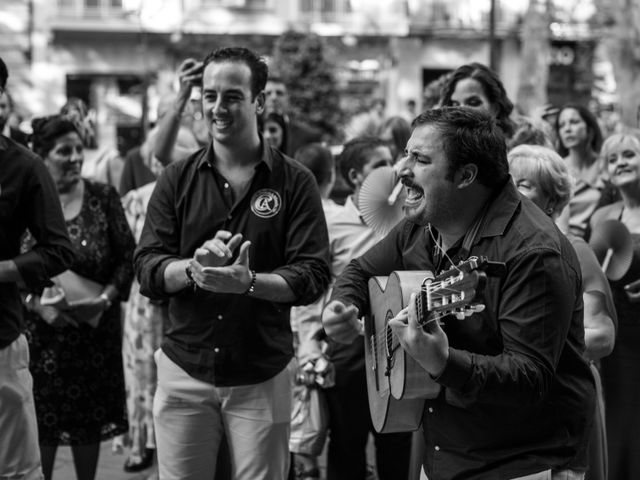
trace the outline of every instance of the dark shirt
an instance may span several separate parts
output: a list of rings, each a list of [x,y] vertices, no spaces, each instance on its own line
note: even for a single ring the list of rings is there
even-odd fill
[[[257,272],[275,273],[283,277],[295,294],[295,304],[311,304],[326,288],[330,281],[328,236],[318,188],[310,172],[276,150],[263,146],[262,161],[258,164],[248,192],[241,198],[233,199],[232,189],[215,167],[212,145],[195,153],[186,159],[169,165],[159,179],[149,203],[146,219],[134,260],[142,293],[153,299],[167,298],[164,288],[164,271],[168,264],[179,259],[192,257],[195,250],[221,230],[244,234],[243,240],[250,240],[250,266]],[[267,380],[284,368],[293,355],[288,305],[236,294],[219,294],[187,288],[170,297],[170,325],[162,345],[164,353],[193,377],[220,386],[254,384]]]
[[[122,197],[127,193],[155,181],[156,177],[149,167],[145,164],[140,152],[140,147],[135,147],[127,152],[124,161],[123,171],[120,179],[119,192]]]
[[[322,131],[304,123],[296,121],[287,121],[287,138],[286,155],[294,156],[297,150],[303,146],[313,143],[322,141]]]
[[[49,278],[63,272],[74,259],[66,229],[56,188],[41,159],[31,152],[6,137],[0,135],[0,260],[10,260],[14,261],[26,286],[33,290],[39,290],[50,284]],[[17,283],[0,282],[0,348],[4,348],[15,340],[23,330],[22,309]],[[20,255],[20,240],[27,227],[37,242],[33,249]]]
[[[443,373],[436,379],[443,388],[436,399],[427,401],[422,420],[427,448],[423,466],[430,480],[451,479],[508,479],[554,468],[586,469],[585,449],[594,411],[594,383],[587,364],[583,358],[584,344],[583,310],[580,267],[574,250],[548,217],[530,201],[520,196],[510,180],[490,205],[485,222],[474,242],[470,254],[506,263],[506,274],[501,278],[490,277],[484,291],[485,310],[461,321],[451,317],[446,318],[444,328],[450,344],[450,355]],[[395,270],[435,270],[432,255],[434,245],[426,228],[405,220],[378,244],[360,258],[352,262],[338,279],[332,297],[355,305],[363,312],[368,312],[367,279],[375,275],[386,275]],[[447,252],[450,257],[456,254],[459,244]]]

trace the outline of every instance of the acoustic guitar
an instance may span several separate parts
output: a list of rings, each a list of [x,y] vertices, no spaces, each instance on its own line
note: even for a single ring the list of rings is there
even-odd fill
[[[371,313],[365,320],[365,353],[368,393],[372,422],[377,432],[384,433],[415,430],[420,426],[425,399],[437,397],[441,388],[418,363],[403,350],[397,338],[388,325],[389,321],[407,306],[412,293],[416,293],[416,308],[419,325],[427,329],[435,322],[448,315],[463,319],[485,308],[478,300],[486,283],[487,275],[485,271],[491,263],[484,258],[472,257],[435,277],[428,271],[395,271],[388,277],[372,277],[368,283]]]

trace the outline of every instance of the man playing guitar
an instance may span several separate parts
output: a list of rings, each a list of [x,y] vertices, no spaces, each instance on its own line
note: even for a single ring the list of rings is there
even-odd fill
[[[462,107],[426,111],[414,120],[401,175],[407,194],[405,204],[406,218],[393,231],[359,259],[353,260],[338,279],[331,300],[322,314],[326,333],[337,341],[349,342],[363,331],[358,316],[369,314],[368,279],[398,271],[425,270],[437,275],[474,255],[505,264],[505,273],[500,278],[489,276],[483,295],[485,309],[460,320],[452,316],[419,327],[414,301],[388,322],[404,351],[422,367],[424,382],[437,382],[441,388],[435,398],[426,399],[422,422],[426,451],[422,464],[429,479],[582,479],[587,466],[586,447],[594,406],[594,385],[587,363],[583,360],[584,338],[580,268],[573,248],[548,217],[530,201],[519,195],[509,176],[504,138],[493,120],[487,114]]]

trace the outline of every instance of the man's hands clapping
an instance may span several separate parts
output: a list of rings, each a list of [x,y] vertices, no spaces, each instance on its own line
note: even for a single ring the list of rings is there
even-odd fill
[[[246,241],[241,244],[243,238],[242,234],[234,234],[222,230],[217,232],[213,239],[207,241],[194,253],[194,258],[190,260],[190,267],[197,286],[204,290],[219,293],[245,293],[251,284],[252,278],[249,261],[249,248],[252,242]],[[239,252],[234,262],[230,263],[239,245]]]

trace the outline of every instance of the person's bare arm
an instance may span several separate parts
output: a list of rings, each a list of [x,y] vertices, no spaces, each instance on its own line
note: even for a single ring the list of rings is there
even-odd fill
[[[180,81],[180,89],[177,97],[171,110],[160,118],[158,122],[158,131],[153,149],[153,155],[161,164],[165,166],[175,160],[174,153],[182,116],[185,108],[189,101],[192,89],[195,86],[200,85],[202,78],[202,62],[189,58],[182,62],[178,70],[178,74]],[[193,152],[185,151],[178,151],[178,157],[182,158]]]

